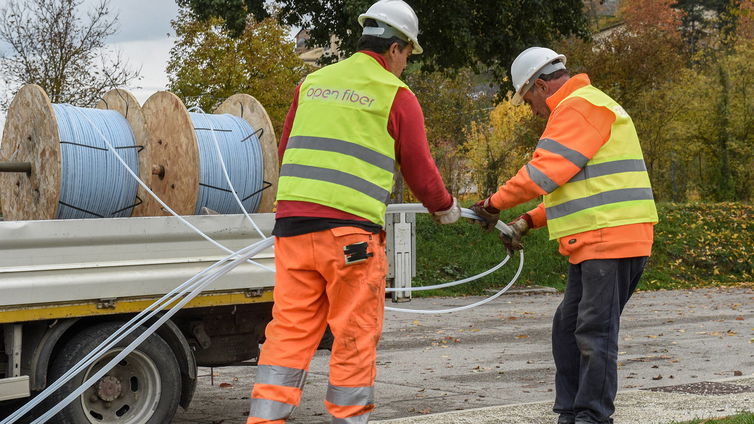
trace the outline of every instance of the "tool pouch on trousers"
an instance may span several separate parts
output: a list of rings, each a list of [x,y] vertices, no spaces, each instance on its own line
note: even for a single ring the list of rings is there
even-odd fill
[[[350,265],[361,262],[366,261],[368,258],[373,256],[373,253],[367,252],[368,244],[367,242],[359,242],[348,245],[344,247],[344,251],[345,265]]]

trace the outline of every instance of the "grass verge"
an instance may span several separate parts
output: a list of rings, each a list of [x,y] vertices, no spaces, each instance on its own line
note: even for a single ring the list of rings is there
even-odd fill
[[[658,203],[660,222],[655,228],[655,242],[652,254],[639,289],[649,290],[751,284],[754,278],[754,205],[738,203],[711,203],[688,204]],[[455,280],[485,271],[500,261],[506,254],[495,233],[482,233],[478,226],[465,222],[447,226],[438,226],[424,213],[417,216],[417,274],[413,281],[413,285],[428,285]],[[525,265],[518,285],[542,285],[562,290],[565,285],[568,266],[567,259],[559,254],[557,242],[548,240],[547,229],[531,231],[525,238]],[[414,292],[414,296],[460,295],[479,295],[490,289],[498,289],[507,283],[517,269],[518,259],[517,255],[502,270],[468,284],[440,290]],[[511,220],[535,206],[534,201],[503,213],[502,219]]]
[[[733,416],[720,418],[710,419],[696,419],[691,421],[681,422],[673,422],[669,424],[754,424],[754,414],[746,412],[739,414]]]

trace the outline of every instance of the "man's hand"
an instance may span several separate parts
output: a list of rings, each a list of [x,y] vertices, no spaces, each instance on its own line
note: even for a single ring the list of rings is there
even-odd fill
[[[512,230],[512,236],[508,237],[501,232],[499,236],[501,241],[511,255],[515,251],[523,249],[523,245],[521,241],[522,237],[527,233],[530,227],[526,219],[522,216],[507,224]]]
[[[490,204],[490,199],[489,197],[476,203],[469,208],[478,215],[483,220],[474,220],[474,222],[480,225],[484,230],[488,231],[493,229],[497,223],[499,219],[500,210]]]
[[[461,215],[461,211],[460,207],[456,198],[454,198],[451,207],[446,210],[433,212],[431,215],[434,221],[439,224],[450,224],[454,223],[459,219]]]

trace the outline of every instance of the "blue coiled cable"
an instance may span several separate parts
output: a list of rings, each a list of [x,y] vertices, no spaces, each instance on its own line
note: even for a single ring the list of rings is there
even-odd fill
[[[81,108],[66,104],[52,104],[57,119],[61,148],[61,187],[57,219],[71,219],[105,217],[128,217],[137,203],[137,183],[110,152],[96,129],[106,135],[131,170],[138,174],[138,150],[133,133],[127,120],[116,111]],[[83,114],[89,119],[83,119],[76,114]]]
[[[222,167],[214,145],[213,134],[217,141],[231,181],[246,211],[252,213],[256,212],[260,203],[263,186],[264,166],[262,148],[258,135],[247,121],[229,114],[215,114],[189,113],[193,124],[198,144],[200,168],[200,184],[195,213],[200,215],[202,206],[222,214],[240,213],[239,207],[223,174]]]

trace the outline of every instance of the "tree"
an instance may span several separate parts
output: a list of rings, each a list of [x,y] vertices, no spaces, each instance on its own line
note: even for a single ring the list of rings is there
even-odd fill
[[[167,70],[169,74],[169,88],[189,106],[199,106],[206,111],[211,111],[224,99],[236,93],[249,93],[263,104],[279,134],[296,85],[307,72],[303,61],[295,55],[293,43],[286,39],[287,30],[278,24],[275,18],[268,18],[258,22],[250,18],[241,35],[232,39],[221,18],[212,18],[207,21],[198,20],[189,10],[181,9],[178,18],[171,23],[176,31],[177,41],[171,50]]]
[[[571,35],[586,36],[588,21],[585,15],[582,0],[500,0],[486,1],[464,0],[438,2],[434,0],[409,0],[420,20],[420,41],[425,51],[420,58],[423,70],[432,71],[437,69],[471,67],[477,69],[491,68],[497,80],[501,80],[515,56],[525,48],[535,44],[546,45],[559,38]],[[373,0],[278,0],[280,22],[309,29],[311,46],[329,46],[331,34],[340,40],[340,50],[346,54],[352,53],[362,32],[356,18],[372,4]],[[223,17],[231,33],[240,33],[241,17],[251,14],[259,18],[269,13],[261,9],[260,2],[252,0],[177,0],[179,5],[190,7],[200,18]]]
[[[472,122],[469,128],[465,133],[466,139],[464,146],[468,160],[467,166],[471,171],[473,180],[479,192],[479,197],[487,196],[495,192],[500,184],[515,175],[519,168],[525,164],[530,157],[539,135],[543,129],[543,121],[532,114],[529,107],[523,106],[513,106],[509,95],[491,111],[487,120]]]
[[[491,102],[490,96],[475,86],[473,72],[469,69],[464,69],[457,72],[441,71],[427,72],[417,71],[407,73],[404,78],[421,103],[424,114],[428,140],[432,154],[445,183],[449,190],[455,195],[466,185],[467,173],[463,165],[464,158],[462,148],[464,140],[463,135],[473,121],[482,119],[488,114],[487,110]]]
[[[6,86],[13,92],[22,85],[32,83],[40,85],[54,103],[69,103],[81,106],[92,106],[107,91],[115,87],[125,85],[139,77],[139,72],[130,70],[119,54],[109,51],[105,44],[106,38],[116,32],[117,17],[112,17],[108,0],[102,0],[88,12],[86,18],[81,18],[77,13],[84,0],[10,0],[0,11],[0,42],[8,45],[8,50],[0,58],[0,74]],[[1,98],[0,105],[4,108],[8,106],[10,98]]]

